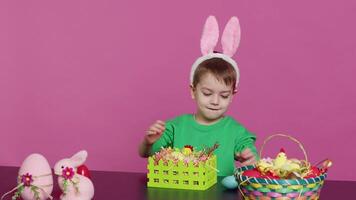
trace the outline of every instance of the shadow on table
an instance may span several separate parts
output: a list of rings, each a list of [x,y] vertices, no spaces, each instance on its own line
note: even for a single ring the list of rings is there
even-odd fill
[[[174,189],[170,189],[158,188],[148,187],[146,191],[146,196],[147,200],[238,200],[240,199],[237,191],[235,190],[227,190],[223,188],[218,184],[217,184],[204,191],[186,190]]]

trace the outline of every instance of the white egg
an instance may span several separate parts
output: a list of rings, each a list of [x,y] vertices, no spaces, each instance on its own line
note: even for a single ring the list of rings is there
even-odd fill
[[[21,176],[27,174],[32,175],[32,180],[31,185],[33,185],[38,187],[41,189],[38,189],[40,199],[43,200],[47,199],[49,194],[50,195],[51,195],[53,188],[53,180],[51,168],[48,162],[45,157],[40,154],[35,153],[28,156],[23,162],[19,170],[18,176],[19,175],[18,183],[21,183]],[[32,192],[30,187],[25,186],[24,190],[21,195],[21,197],[25,200],[35,200],[34,193]]]

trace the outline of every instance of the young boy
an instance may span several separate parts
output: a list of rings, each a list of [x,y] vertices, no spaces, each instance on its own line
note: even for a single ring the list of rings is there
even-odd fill
[[[253,134],[249,133],[245,128],[231,117],[224,115],[232,101],[233,97],[236,93],[236,88],[239,77],[239,71],[236,63],[231,57],[238,46],[239,29],[239,25],[236,17],[230,20],[225,29],[222,40],[229,41],[228,44],[223,44],[224,53],[216,53],[212,51],[216,44],[210,45],[206,45],[216,38],[216,32],[210,31],[218,26],[215,18],[209,17],[206,23],[201,42],[201,47],[203,55],[193,65],[191,72],[191,93],[192,99],[197,103],[197,109],[195,114],[184,114],[166,122],[158,120],[150,126],[139,148],[139,154],[143,157],[147,157],[155,152],[159,151],[161,147],[171,147],[182,148],[186,145],[190,145],[199,149],[213,146],[216,142],[220,145],[214,152],[217,156],[218,176],[226,176],[234,174],[235,160],[240,161],[242,165],[248,165],[255,164],[258,156],[254,145],[256,138]],[[237,34],[225,34],[226,31],[232,31],[237,31]],[[227,47],[232,44],[235,48]]]

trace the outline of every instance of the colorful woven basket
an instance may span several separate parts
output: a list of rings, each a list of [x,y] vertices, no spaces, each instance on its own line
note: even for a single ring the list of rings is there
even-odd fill
[[[245,200],[315,200],[319,199],[319,195],[325,179],[327,175],[326,173],[321,174],[321,175],[313,178],[295,179],[282,179],[260,178],[254,178],[242,175],[244,171],[255,168],[257,166],[251,165],[236,169],[235,173],[235,177],[238,183],[238,187],[242,195]],[[307,162],[307,156],[303,146],[299,141],[292,137],[287,135],[280,134],[276,134],[271,136],[265,140],[260,151],[260,157],[261,157],[263,148],[266,143],[271,139],[278,136],[282,137],[286,137],[298,143],[304,153]]]
[[[217,182],[216,160],[216,156],[212,155],[204,164],[199,164],[199,166],[194,166],[191,161],[187,166],[181,161],[176,165],[171,162],[165,163],[161,160],[156,164],[154,163],[154,159],[151,157],[148,158],[148,171],[147,176],[148,180],[147,185],[149,187],[172,188],[177,189],[204,190],[208,189]]]

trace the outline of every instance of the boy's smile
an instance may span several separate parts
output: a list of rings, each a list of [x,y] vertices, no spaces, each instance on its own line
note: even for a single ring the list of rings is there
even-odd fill
[[[232,100],[233,93],[232,90],[232,86],[227,85],[222,81],[220,81],[214,76],[210,73],[208,73],[201,77],[200,81],[195,88],[191,87],[191,92],[192,98],[196,101],[197,105],[197,112],[195,118],[198,123],[205,124],[212,124],[216,122],[223,117],[224,114],[227,110]]]

